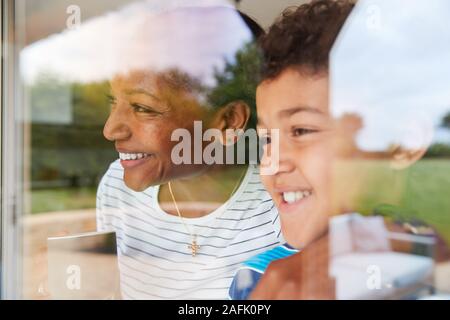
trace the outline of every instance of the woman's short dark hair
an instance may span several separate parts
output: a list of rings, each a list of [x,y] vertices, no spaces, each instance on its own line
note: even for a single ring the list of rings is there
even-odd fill
[[[346,0],[314,0],[309,3],[296,7],[287,8],[277,20],[270,28],[267,34],[261,37],[260,42],[263,53],[264,59],[262,66],[261,80],[271,79],[275,78],[287,68],[296,68],[314,73],[328,70],[328,64],[329,54],[334,43],[346,19],[354,6],[354,1]]]
[[[265,34],[264,29],[252,18],[246,14],[238,10],[238,12],[240,16],[243,20],[246,25],[249,29],[254,39],[257,40],[262,36]]]

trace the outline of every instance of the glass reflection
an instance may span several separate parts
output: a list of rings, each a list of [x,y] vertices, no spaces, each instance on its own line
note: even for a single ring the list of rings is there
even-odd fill
[[[442,151],[445,123],[449,110],[449,92],[447,88],[450,66],[444,58],[448,53],[449,33],[444,27],[449,6],[445,1],[436,2],[425,10],[420,2],[408,2],[408,10],[402,10],[403,1],[359,1],[353,10],[352,2],[313,1],[284,12],[262,41],[264,58],[263,81],[259,84],[256,97],[259,125],[262,129],[275,128],[280,130],[279,169],[274,175],[261,178],[278,208],[284,237],[290,245],[254,258],[238,276],[232,287],[236,296],[263,299],[416,299],[448,297],[449,235],[450,203],[446,195],[449,185],[446,152],[436,153],[436,143]],[[265,152],[264,157],[270,161],[273,153]]]
[[[403,1],[359,1],[348,20],[335,45],[330,59],[330,110],[342,132],[340,138],[352,156],[342,157],[336,165],[333,193],[338,212],[348,210],[378,217],[368,217],[365,224],[360,217],[347,218],[354,241],[352,253],[339,254],[332,264],[332,269],[337,280],[337,296],[356,298],[420,298],[448,294],[450,288],[448,280],[450,257],[448,247],[450,243],[450,203],[447,195],[450,185],[448,151],[450,146],[448,120],[450,112],[450,92],[447,87],[450,80],[450,64],[446,58],[450,51],[450,33],[445,25],[448,20],[449,4],[445,1],[436,1],[425,6],[418,1],[410,1],[405,11]],[[380,290],[369,290],[366,285],[367,275],[378,276],[378,281],[371,284]],[[336,219],[336,226],[343,224],[343,218]],[[339,251],[343,242],[335,245]]]
[[[233,232],[244,226],[227,226],[233,219],[221,219],[220,212],[232,206],[223,204],[231,197],[235,200],[244,193],[239,188],[241,182],[258,179],[256,171],[240,165],[217,168],[200,163],[177,165],[173,160],[173,149],[179,143],[171,138],[176,129],[185,129],[195,137],[194,122],[201,121],[202,131],[223,125],[217,122],[218,116],[226,120],[228,110],[236,110],[242,117],[236,127],[255,126],[254,100],[259,54],[253,42],[257,35],[253,25],[225,1],[206,2],[199,6],[172,1],[140,1],[82,23],[78,28],[68,30],[27,47],[22,53],[23,76],[28,86],[32,88],[50,78],[68,88],[64,101],[71,99],[73,83],[89,93],[93,103],[85,106],[82,113],[88,113],[84,120],[106,121],[102,134],[109,140],[115,143],[116,151],[126,157],[131,153],[146,160],[146,164],[134,172],[125,159],[113,163],[101,181],[97,196],[97,230],[115,230],[117,241],[122,297],[126,299],[191,298],[226,299],[230,281],[237,265],[258,250],[276,244],[280,235],[278,230],[252,248],[240,243],[241,233]],[[193,259],[189,247],[195,245],[177,214],[178,207],[186,218],[193,218],[188,227],[197,230],[201,250]],[[198,193],[201,187],[186,187],[183,182],[197,176],[203,176],[196,185],[209,186],[193,204],[190,192]],[[74,123],[74,109],[64,110],[62,102],[58,123]],[[182,181],[173,189],[181,200],[175,205],[169,195],[166,183],[178,179]],[[103,116],[105,101],[109,106],[107,117],[90,117],[98,112]],[[228,214],[251,214],[243,209],[229,209]],[[216,212],[208,222],[199,219],[211,212]],[[270,204],[266,200],[266,216],[271,213]],[[192,140],[192,157],[198,157]],[[78,167],[88,162],[78,157]],[[264,201],[262,190],[254,196]],[[82,139],[88,146],[94,140]],[[242,254],[233,256],[238,247]],[[251,221],[257,225],[267,221]],[[234,241],[237,246],[227,248]],[[32,122],[40,123],[36,116]],[[248,201],[244,206],[255,205]],[[201,141],[200,152],[205,147]],[[44,90],[37,90],[42,95]]]

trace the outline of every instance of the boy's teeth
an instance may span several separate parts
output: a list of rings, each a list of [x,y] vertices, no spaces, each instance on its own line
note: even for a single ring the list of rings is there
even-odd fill
[[[283,194],[283,198],[287,203],[291,203],[295,202],[296,198],[296,192],[284,192]]]
[[[122,160],[136,160],[144,158],[148,156],[148,154],[144,153],[119,153],[119,158]]]
[[[288,203],[293,203],[307,197],[311,195],[311,192],[307,190],[303,191],[297,191],[283,192],[282,197],[283,195],[283,200]]]

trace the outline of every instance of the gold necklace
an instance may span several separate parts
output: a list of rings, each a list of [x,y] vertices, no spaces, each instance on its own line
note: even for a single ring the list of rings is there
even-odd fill
[[[191,230],[187,225],[178,207],[177,203],[175,199],[171,185],[171,183],[169,180],[168,185],[169,191],[173,201],[176,210],[178,215],[182,221],[183,225],[190,235],[192,239],[191,244],[187,246],[189,250],[191,250],[192,257],[195,257],[199,251],[200,247],[197,243],[197,235],[191,232]],[[240,184],[242,179],[248,170],[248,169],[244,170],[237,183],[233,189],[229,197],[230,199],[232,195],[233,195],[237,188]]]

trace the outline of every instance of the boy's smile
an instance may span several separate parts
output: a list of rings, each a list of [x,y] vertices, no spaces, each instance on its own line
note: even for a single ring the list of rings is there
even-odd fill
[[[279,207],[280,211],[287,212],[285,213],[294,212],[300,210],[305,206],[307,202],[313,194],[311,189],[301,188],[293,187],[295,188],[285,188],[291,191],[279,191],[281,198]]]

